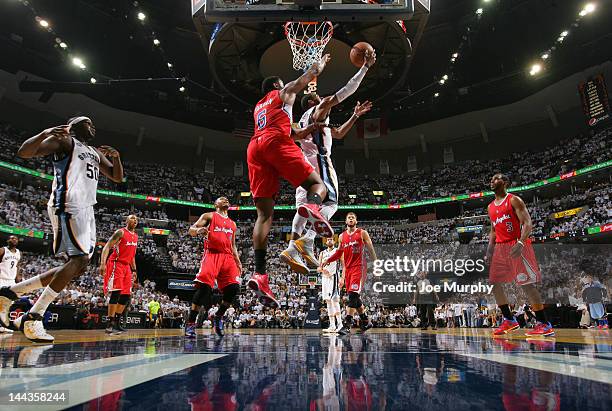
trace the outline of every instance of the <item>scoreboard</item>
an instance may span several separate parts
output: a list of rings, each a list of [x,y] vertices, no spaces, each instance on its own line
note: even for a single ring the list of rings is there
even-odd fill
[[[590,127],[594,127],[610,120],[611,114],[609,100],[604,78],[602,74],[598,74],[579,84],[579,89],[581,97],[583,109],[587,118],[587,122]]]

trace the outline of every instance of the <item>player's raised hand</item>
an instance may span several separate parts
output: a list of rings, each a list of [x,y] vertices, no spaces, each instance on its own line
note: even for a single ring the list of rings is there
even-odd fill
[[[114,158],[118,158],[119,156],[119,152],[111,146],[104,145],[99,147],[98,148],[98,149],[104,156]]]
[[[330,54],[326,54],[322,56],[322,57],[319,61],[315,62],[312,66],[317,73],[317,75],[321,73],[324,69],[326,65],[330,60],[331,58]]]
[[[354,109],[354,114],[360,117],[368,112],[372,108],[372,104],[370,101],[366,101],[362,103],[358,101]]]
[[[364,60],[364,65],[369,68],[376,63],[376,55],[375,51],[371,52],[367,51],[365,51]]]
[[[68,136],[70,132],[70,126],[66,125],[61,125],[59,126],[58,126],[46,129],[44,132],[47,136]]]

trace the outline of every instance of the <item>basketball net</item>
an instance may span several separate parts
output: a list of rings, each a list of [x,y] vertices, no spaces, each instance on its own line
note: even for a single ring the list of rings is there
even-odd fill
[[[327,20],[323,22],[287,22],[285,25],[285,34],[290,45],[293,56],[293,66],[295,70],[307,71],[313,64],[321,59],[326,45],[331,40],[333,33],[333,24]],[[317,91],[317,80],[315,77],[308,85],[304,92],[306,94]]]

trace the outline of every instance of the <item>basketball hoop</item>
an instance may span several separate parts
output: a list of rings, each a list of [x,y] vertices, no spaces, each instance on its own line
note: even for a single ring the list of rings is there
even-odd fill
[[[324,48],[333,36],[333,24],[327,20],[323,22],[287,22],[285,25],[285,33],[291,48],[293,56],[293,69],[306,71],[311,65],[322,58]]]

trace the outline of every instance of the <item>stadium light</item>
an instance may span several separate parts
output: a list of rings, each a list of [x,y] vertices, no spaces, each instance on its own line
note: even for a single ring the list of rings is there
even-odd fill
[[[445,80],[446,81],[443,77],[441,80],[440,78],[439,84],[441,84],[441,85],[445,84]]]
[[[93,85],[94,84],[97,82],[96,78],[92,77],[91,76],[90,81]]]
[[[68,47],[66,43],[64,42],[60,42],[59,45],[62,49],[66,49]]]
[[[146,19],[146,15],[142,12],[138,12],[137,17],[140,21],[144,21]]]
[[[563,38],[567,36],[570,33],[566,30],[564,30],[560,35],[560,37],[564,37]]]
[[[545,53],[541,55],[541,57],[544,61],[545,60],[549,58],[549,54],[547,53]]]
[[[85,69],[86,67],[81,58],[77,57],[74,57],[72,60],[72,62],[73,64],[81,69]]]
[[[168,68],[172,68],[174,66],[169,62],[168,61],[167,66]]]
[[[452,57],[454,58],[458,58],[459,54],[457,52],[453,54]]]
[[[42,28],[47,28],[49,27],[49,23],[45,20],[44,19],[40,19],[38,22],[40,26],[44,27]]]
[[[541,72],[542,68],[542,66],[541,65],[536,63],[537,64],[533,64],[530,71],[530,75],[534,76],[540,72]]]
[[[183,86],[182,85],[179,89],[180,92],[185,92],[185,87]]]
[[[448,75],[444,74],[446,75],[443,75],[442,79],[446,81],[447,79],[448,81]]]
[[[484,8],[479,8],[476,10],[476,14],[480,16],[481,15],[482,15],[484,10],[482,9]]]
[[[153,41],[153,44],[157,46],[160,45],[160,41],[159,40],[155,38]]]
[[[434,93],[434,97],[437,97],[435,98],[439,97],[439,92],[435,92],[437,93]]]
[[[591,13],[595,11],[596,7],[597,6],[593,3],[589,3],[584,6],[584,8],[580,11],[579,15],[582,17],[586,16],[586,15]]]

